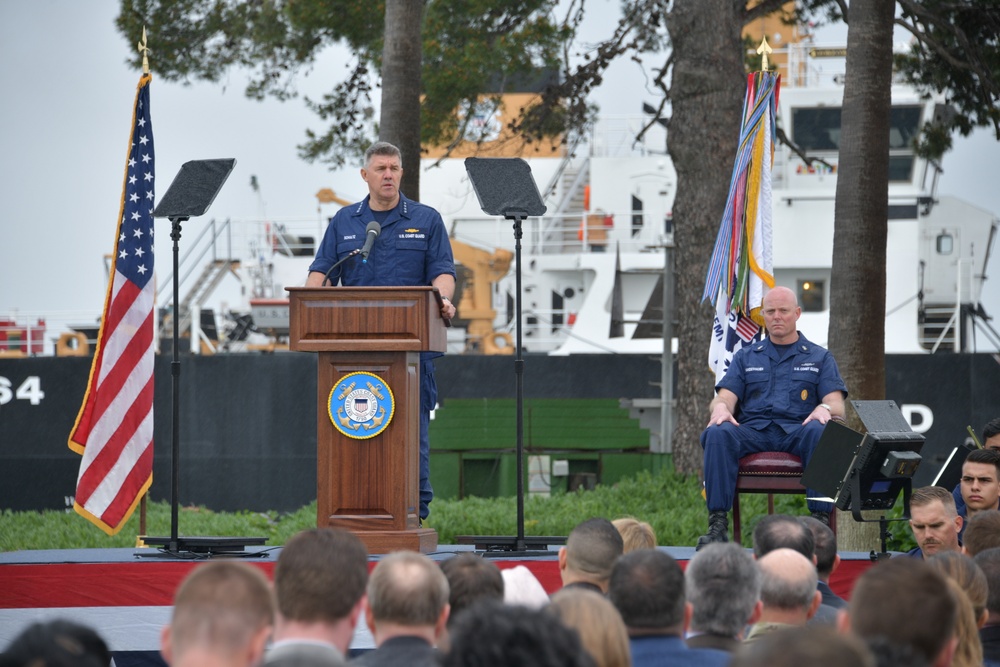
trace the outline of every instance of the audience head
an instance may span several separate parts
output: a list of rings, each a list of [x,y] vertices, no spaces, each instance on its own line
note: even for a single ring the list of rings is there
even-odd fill
[[[682,635],[689,621],[685,597],[684,574],[675,560],[664,552],[656,550],[638,550],[622,556],[615,565],[611,574],[607,595],[621,615],[630,635],[659,634]]]
[[[959,537],[964,519],[957,514],[953,493],[939,486],[925,486],[912,491],[910,504],[911,516],[909,523],[915,539],[923,554],[924,558],[928,558],[938,553],[946,551],[960,551]]]
[[[956,623],[955,634],[957,642],[952,660],[951,667],[983,667],[983,650],[979,634],[979,626],[972,603],[964,590],[954,579],[947,578],[948,587],[956,603]]]
[[[359,603],[364,595],[368,577],[368,552],[363,543],[353,534],[345,530],[329,528],[304,530],[292,537],[281,551],[274,572],[274,584],[280,621],[333,624],[361,611]]]
[[[432,641],[441,635],[445,627],[449,610],[449,589],[447,580],[440,567],[426,556],[412,551],[396,551],[382,558],[373,570],[368,582],[366,620],[375,637],[376,644],[380,645],[384,640],[397,635],[421,635]]]
[[[807,558],[810,562],[814,562],[815,548],[812,532],[801,523],[796,517],[780,514],[763,516],[753,531],[753,548],[755,557],[759,559],[766,554],[778,548],[788,548],[798,552]]]
[[[566,588],[555,593],[546,610],[553,613],[568,627],[578,633],[585,649],[594,660],[597,667],[630,667],[631,661],[628,632],[620,614],[612,603],[605,597],[591,590],[579,588]]]
[[[837,550],[836,534],[828,525],[813,517],[799,517],[800,522],[809,529],[813,536],[817,572],[820,580],[827,581],[840,562]]]
[[[842,629],[849,629],[871,645],[911,648],[920,661],[925,661],[929,665],[949,665],[956,644],[955,635],[958,608],[945,577],[925,561],[911,558],[891,558],[870,568],[856,580],[849,603],[849,613],[842,617]]]
[[[622,536],[624,553],[628,553],[634,550],[645,548],[652,549],[657,547],[656,535],[651,525],[631,517],[615,519],[612,523]]]
[[[843,667],[849,665],[853,667],[876,667],[875,659],[865,644],[857,638],[849,634],[839,633],[828,625],[808,625],[765,634],[742,648],[729,663],[729,667]]]
[[[965,501],[969,518],[979,511],[991,509],[997,509],[1000,501],[1000,451],[992,449],[976,449],[968,454],[962,467],[962,476],[960,484],[961,493]]]
[[[692,607],[690,630],[728,637],[738,637],[759,613],[761,576],[758,564],[742,546],[734,543],[712,543],[696,552],[685,570],[686,596]]]
[[[450,611],[449,625],[451,625],[457,614],[482,599],[504,600],[504,580],[498,567],[493,561],[473,553],[458,554],[441,562],[440,567],[448,582]]]
[[[49,621],[33,623],[22,630],[0,655],[0,665],[14,667],[30,666],[35,667],[107,667],[111,665],[112,655],[106,643],[96,631],[89,627],[68,620],[56,619]]]
[[[965,530],[963,538],[963,548],[965,553],[971,557],[975,556],[980,552],[991,548],[1000,547],[1000,511],[994,510],[983,510],[971,517]]]
[[[521,667],[593,667],[593,661],[582,645],[579,635],[547,611],[485,601],[467,609],[450,630],[450,649],[443,657],[443,667],[507,667],[512,664]]]
[[[1000,450],[1000,418],[995,418],[987,423],[982,429],[981,438],[982,446],[986,449]]]
[[[623,541],[621,535],[611,522],[603,518],[591,518],[577,525],[569,534],[566,545],[559,550],[559,565],[564,585],[572,583],[583,582],[594,584],[606,592],[609,578],[614,563],[623,552]]]
[[[987,611],[991,614],[1000,616],[1000,547],[980,551],[975,557],[974,560],[986,577],[988,593],[986,604]],[[1000,617],[995,620],[1000,621]]]
[[[970,556],[957,552],[942,552],[929,559],[928,563],[938,571],[957,583],[966,594],[975,614],[975,619],[985,619],[989,587],[985,573]]]
[[[161,639],[161,651],[167,663],[174,666],[205,662],[206,656],[224,656],[235,662],[253,666],[262,658],[274,621],[275,606],[269,582],[259,569],[244,562],[232,561],[214,561],[198,566],[187,575],[176,592],[170,624],[163,628]]]
[[[504,568],[501,572],[504,582],[504,602],[511,605],[519,605],[539,609],[549,604],[550,599],[544,588],[532,572],[526,566],[518,565],[512,568]]]
[[[781,613],[786,616],[788,622],[803,624],[814,615],[821,601],[821,595],[817,589],[818,576],[814,564],[799,552],[789,548],[778,548],[759,558],[758,562],[761,572],[761,592],[760,596],[765,614]]]

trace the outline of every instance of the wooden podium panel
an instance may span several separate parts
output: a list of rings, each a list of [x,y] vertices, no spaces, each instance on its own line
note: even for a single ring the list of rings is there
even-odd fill
[[[444,351],[446,339],[438,292],[432,288],[290,288],[290,349],[318,352],[317,398],[317,526],[345,528],[358,535],[371,553],[387,553],[401,548],[427,552],[437,549],[437,532],[419,527],[419,468],[420,350]],[[369,374],[387,385],[395,409],[388,425],[372,437],[346,418],[340,403],[350,398],[341,381],[355,373]]]

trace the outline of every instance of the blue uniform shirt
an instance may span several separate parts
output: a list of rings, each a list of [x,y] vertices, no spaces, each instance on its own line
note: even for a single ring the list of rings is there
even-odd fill
[[[373,246],[366,264],[359,256],[349,259],[330,275],[330,281],[334,286],[340,282],[346,286],[430,286],[435,277],[445,274],[455,276],[454,260],[446,228],[439,213],[433,208],[408,199],[400,192],[400,201],[381,224],[381,231]],[[309,268],[310,272],[326,273],[334,263],[365,244],[366,227],[375,217],[369,207],[369,196],[362,201],[340,210],[330,221],[316,256]]]
[[[832,355],[825,349],[809,341],[800,333],[798,339],[783,358],[769,339],[744,347],[737,351],[723,380],[716,386],[716,390],[724,388],[734,393],[738,400],[736,417],[741,425],[760,430],[774,422],[787,433],[800,425],[826,395],[834,391],[840,391],[847,395],[847,389]]]

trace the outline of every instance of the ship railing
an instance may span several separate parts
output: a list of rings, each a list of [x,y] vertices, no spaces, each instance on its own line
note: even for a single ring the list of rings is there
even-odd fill
[[[658,228],[648,212],[637,211],[605,212],[588,224],[586,214],[578,212],[543,218],[529,217],[522,222],[522,253],[529,255],[571,255],[592,252],[613,251],[616,247],[622,252],[652,252],[662,247],[665,236],[665,223],[661,221]],[[452,220],[451,229],[456,239],[478,247],[514,250],[514,239],[509,220],[491,217],[463,217]]]

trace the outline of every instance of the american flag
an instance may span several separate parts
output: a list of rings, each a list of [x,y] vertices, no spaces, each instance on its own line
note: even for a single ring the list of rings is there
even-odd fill
[[[129,150],[116,233],[113,263],[98,341],[85,397],[69,439],[69,447],[83,456],[78,477],[74,509],[110,535],[119,532],[152,482],[153,440],[154,295],[153,262],[154,155],[149,98],[150,75],[146,74],[140,79],[135,100]]]

